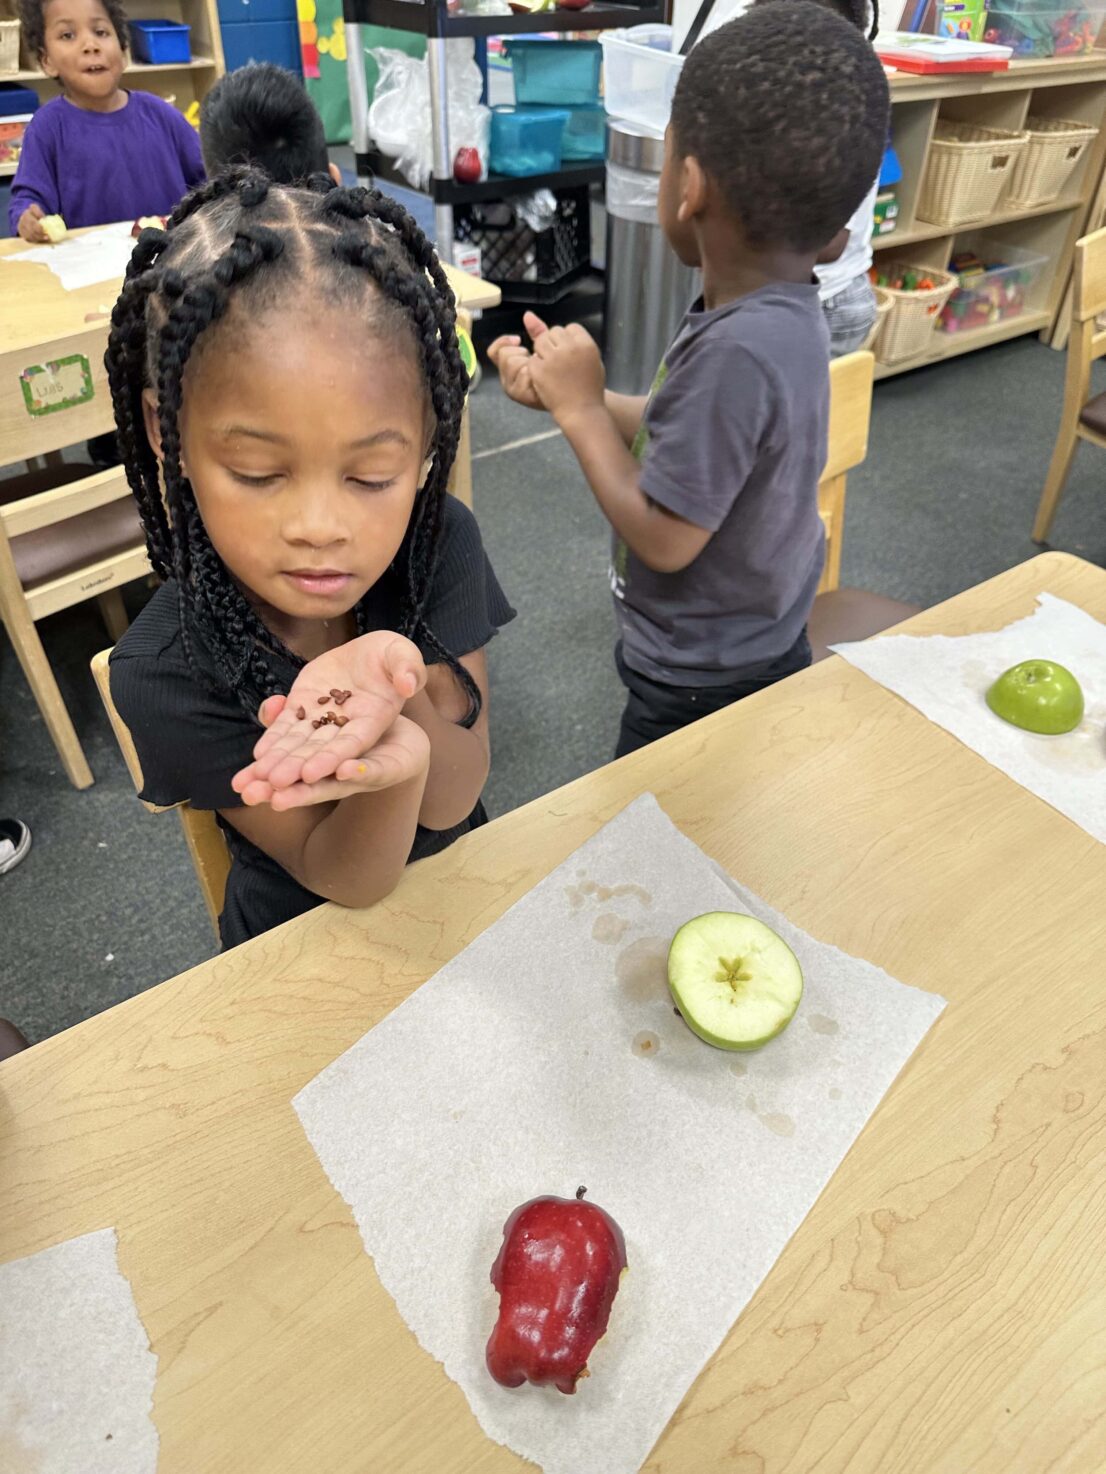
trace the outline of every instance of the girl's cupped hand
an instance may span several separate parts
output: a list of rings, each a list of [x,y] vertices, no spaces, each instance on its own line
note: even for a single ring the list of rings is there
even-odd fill
[[[426,669],[420,652],[409,639],[389,631],[377,631],[357,638],[305,664],[287,696],[274,696],[263,702],[258,715],[266,730],[254,748],[254,761],[234,775],[232,786],[247,805],[267,803],[279,810],[336,799],[351,792],[389,787],[415,775],[427,761],[422,731],[401,715],[404,704],[426,685]],[[330,712],[332,719],[317,727],[312,725]]]

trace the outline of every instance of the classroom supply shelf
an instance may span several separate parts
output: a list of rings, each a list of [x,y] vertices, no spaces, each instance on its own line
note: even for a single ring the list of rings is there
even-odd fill
[[[216,0],[123,0],[127,18],[177,23],[190,26],[191,59],[152,64],[131,58],[125,70],[123,86],[156,94],[170,101],[183,113],[195,102],[200,103],[225,69]],[[4,75],[1,80],[31,87],[43,103],[60,94],[57,83],[33,65],[24,48],[22,70]],[[0,0],[1,12],[8,0]]]
[[[876,378],[884,378],[1031,332],[1061,346],[1063,313],[1076,239],[1099,222],[1096,209],[1106,158],[1106,49],[1078,56],[1013,62],[1006,73],[928,76],[899,73],[890,76],[893,142],[902,168],[897,229],[872,241],[876,264],[900,257],[936,272],[946,271],[953,256],[980,237],[995,248],[1008,247],[1012,260],[1028,253],[1047,258],[1019,315],[955,332],[936,331],[918,354],[894,363],[877,362]],[[1041,117],[1097,130],[1060,188],[1057,199],[1024,207],[1011,197],[1012,170],[991,211],[969,224],[953,226],[924,219],[920,207],[935,134],[948,136],[948,124],[1019,135]]]
[[[556,9],[539,13],[484,16],[450,12],[447,0],[343,0],[352,122],[352,140],[358,178],[412,186],[394,170],[393,162],[372,150],[367,123],[369,101],[360,64],[362,23],[426,35],[430,77],[431,126],[435,152],[433,175],[427,192],[435,204],[435,241],[444,260],[451,259],[454,237],[453,207],[507,198],[541,188],[564,189],[605,180],[605,163],[594,159],[565,158],[559,170],[523,178],[495,175],[474,185],[458,184],[452,177],[452,149],[449,142],[445,100],[448,95],[446,39],[453,37],[519,36],[549,33],[589,33],[665,21],[667,0],[612,3],[598,0],[584,10]]]
[[[637,25],[664,19],[664,4],[605,3],[596,0],[584,11],[562,8],[536,14],[482,15],[450,14],[445,4],[435,0],[344,0],[345,23],[365,23],[442,38],[529,34],[537,32],[594,31]]]

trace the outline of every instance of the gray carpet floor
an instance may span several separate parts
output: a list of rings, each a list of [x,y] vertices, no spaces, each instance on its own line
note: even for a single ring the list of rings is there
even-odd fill
[[[149,816],[137,802],[87,671],[90,656],[109,642],[93,604],[45,620],[40,630],[97,779],[81,794],[69,787],[6,639],[0,635],[0,813],[23,818],[34,830],[34,849],[21,867],[0,879],[0,1014],[13,1018],[35,1040],[56,1032],[212,955],[213,941],[175,816]],[[491,645],[493,761],[488,807],[499,814],[608,760],[621,702],[611,658],[613,624],[606,581],[607,531],[570,452],[556,435],[515,445],[548,429],[546,420],[508,403],[489,374],[474,397],[475,504],[493,564],[520,617]],[[1028,534],[1055,432],[1062,391],[1064,357],[1027,338],[877,385],[869,458],[849,484],[843,564],[844,581],[928,605],[1036,554]],[[1106,457],[1082,449],[1055,527],[1053,545],[1106,566]],[[136,609],[144,592],[139,584],[127,595]]]

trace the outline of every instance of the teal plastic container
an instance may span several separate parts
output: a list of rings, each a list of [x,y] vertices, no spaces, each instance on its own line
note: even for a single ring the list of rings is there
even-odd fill
[[[567,115],[562,144],[562,156],[565,161],[602,161],[606,156],[607,117],[604,108],[598,104],[567,107],[563,110]]]
[[[514,79],[516,105],[584,106],[598,104],[602,61],[602,48],[598,42],[527,39],[512,38],[504,44],[511,63]]]
[[[490,173],[519,177],[555,172],[561,168],[563,139],[569,116],[567,110],[551,108],[497,107],[492,110],[489,156]]]

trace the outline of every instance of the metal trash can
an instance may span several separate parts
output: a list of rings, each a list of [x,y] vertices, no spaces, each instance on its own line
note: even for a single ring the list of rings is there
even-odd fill
[[[605,323],[607,384],[615,392],[642,394],[649,392],[658,367],[684,313],[699,290],[699,274],[680,262],[666,240],[657,218],[657,200],[664,153],[664,141],[629,123],[611,118],[609,124],[606,206],[607,218]]]

